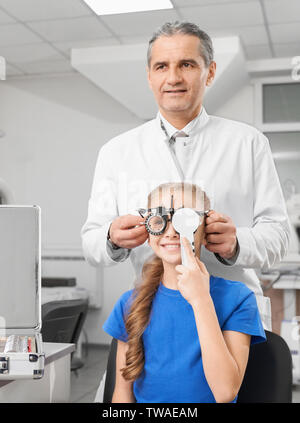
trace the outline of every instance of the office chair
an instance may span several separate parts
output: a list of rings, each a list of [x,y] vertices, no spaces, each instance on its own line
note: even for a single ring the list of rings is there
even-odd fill
[[[72,343],[77,344],[88,310],[88,299],[79,299],[77,300],[66,300],[49,302],[42,305],[42,327],[41,331],[43,340],[45,342]],[[74,357],[72,352],[71,366],[71,370],[76,370],[83,366],[83,362],[77,358]]]
[[[292,402],[292,360],[290,351],[284,339],[278,335],[265,330],[267,341],[259,344],[255,344],[250,347],[248,362],[243,382],[238,395],[237,403],[288,403]],[[116,371],[115,366],[117,346],[117,340],[113,338],[111,344],[108,358],[106,378],[104,388],[103,403],[110,403],[112,398],[115,384]]]
[[[117,343],[117,339],[113,338],[111,342],[107,365],[105,382],[103,398],[103,403],[111,403],[115,385],[116,373],[116,363]]]
[[[292,403],[292,360],[291,353],[288,346],[283,338],[273,332],[265,331],[267,339],[265,343],[255,344],[250,347],[248,362],[243,382],[239,392],[237,403]]]

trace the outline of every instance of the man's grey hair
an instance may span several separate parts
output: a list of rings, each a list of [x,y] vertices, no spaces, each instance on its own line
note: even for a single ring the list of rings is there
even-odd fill
[[[192,35],[198,37],[200,41],[201,48],[200,53],[205,62],[205,66],[208,67],[213,60],[214,53],[213,48],[212,41],[208,34],[199,28],[196,24],[189,22],[182,22],[176,21],[173,23],[168,22],[162,25],[158,30],[154,32],[149,42],[147,54],[147,59],[148,67],[150,67],[152,47],[154,42],[159,38],[163,36],[169,37],[177,34]]]

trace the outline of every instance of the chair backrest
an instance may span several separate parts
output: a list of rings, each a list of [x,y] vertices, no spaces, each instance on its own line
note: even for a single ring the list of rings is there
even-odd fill
[[[85,320],[88,308],[88,299],[79,299],[77,300],[71,300],[53,301],[42,305],[42,327],[41,331],[44,343],[45,342],[77,343],[83,324]]]
[[[249,353],[249,358],[243,382],[239,392],[237,402],[240,403],[288,403],[292,402],[292,360],[289,348],[283,338],[273,332],[265,331],[267,339],[267,341],[262,343],[251,345]],[[107,365],[107,370],[104,390],[103,403],[110,403],[111,401],[115,385],[117,340],[113,338],[111,343]]]
[[[249,358],[244,378],[238,397],[237,403],[288,403],[292,402],[292,362],[291,353],[287,344],[282,337],[272,332],[266,331],[267,342],[251,345],[249,353]]]
[[[117,339],[113,338],[111,342],[107,365],[106,374],[105,384],[103,398],[103,403],[111,403],[112,398],[114,390],[116,377],[116,365],[117,343]]]

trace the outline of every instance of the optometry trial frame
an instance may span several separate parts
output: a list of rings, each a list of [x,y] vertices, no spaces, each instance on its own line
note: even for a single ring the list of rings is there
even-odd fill
[[[143,209],[137,209],[140,215],[143,219],[146,212],[150,213],[146,217],[145,222],[141,223],[145,225],[146,230],[151,234],[157,236],[163,234],[169,221],[172,222],[174,229],[180,236],[182,262],[183,266],[187,264],[186,254],[182,242],[182,238],[185,237],[190,241],[194,253],[194,234],[198,227],[202,224],[204,217],[210,211],[197,211],[190,208],[182,207],[176,210],[174,208],[173,195],[171,195],[171,207],[167,208],[160,206],[155,208]]]

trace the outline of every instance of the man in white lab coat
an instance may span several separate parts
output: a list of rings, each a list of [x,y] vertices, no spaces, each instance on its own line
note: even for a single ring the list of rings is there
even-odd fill
[[[213,82],[217,64],[213,61],[213,48],[209,36],[193,24],[187,23],[164,24],[149,42],[148,57],[148,79],[159,109],[157,116],[152,120],[111,140],[100,149],[89,203],[88,218],[82,229],[83,250],[88,261],[95,265],[113,265],[130,257],[139,277],[144,261],[153,253],[146,241],[148,234],[144,226],[137,226],[141,220],[136,211],[140,207],[147,208],[147,194],[160,183],[184,181],[197,184],[205,190],[212,203],[213,209],[206,221],[206,243],[201,252],[201,258],[211,274],[229,279],[242,281],[255,292],[263,323],[268,330],[271,326],[271,314],[269,301],[263,294],[255,269],[266,269],[280,261],[286,253],[289,240],[289,227],[285,204],[267,138],[256,129],[243,123],[208,115],[202,104],[206,86]]]

